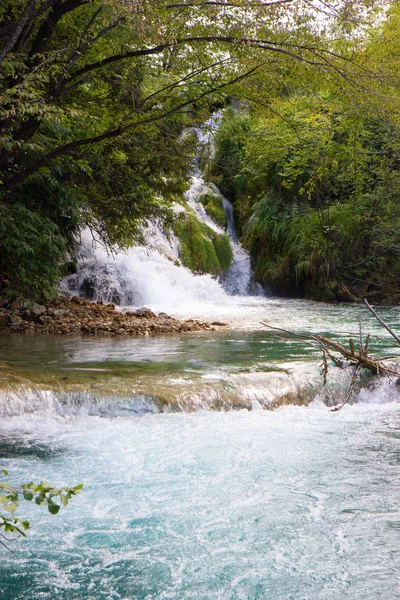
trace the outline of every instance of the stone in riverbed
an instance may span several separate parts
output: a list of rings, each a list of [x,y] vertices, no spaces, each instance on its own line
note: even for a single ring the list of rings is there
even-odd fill
[[[46,307],[38,304],[34,304],[31,308],[25,310],[22,314],[23,319],[26,320],[30,321],[34,321],[38,320],[41,316],[45,315],[47,311]]]
[[[16,328],[17,327],[23,322],[21,318],[19,316],[15,315],[10,315],[10,319],[9,323],[12,328]]]
[[[138,309],[134,312],[135,316],[146,318],[156,318],[156,314],[150,309],[146,307],[143,307]]]
[[[65,314],[65,311],[61,309],[58,309],[52,308],[51,307],[47,309],[47,314],[50,316],[60,316]]]
[[[7,312],[0,309],[0,327],[5,327],[9,324],[10,318]]]

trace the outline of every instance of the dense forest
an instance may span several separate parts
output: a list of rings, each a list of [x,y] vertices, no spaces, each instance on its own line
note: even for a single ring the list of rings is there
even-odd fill
[[[376,301],[397,302],[400,292],[398,257],[400,249],[400,176],[399,97],[397,61],[400,24],[399,2],[308,2],[301,0],[199,2],[60,0],[4,0],[0,9],[0,292],[10,300],[19,297],[43,301],[57,294],[57,280],[68,271],[79,231],[88,226],[111,248],[128,246],[140,237],[140,224],[155,216],[168,219],[170,202],[184,202],[196,139],[181,135],[185,128],[201,123],[218,107],[224,115],[217,137],[217,151],[207,174],[234,204],[236,224],[243,242],[253,257],[256,280],[278,292],[325,300],[355,300],[366,295]],[[206,237],[195,222],[184,221],[173,226],[182,243],[183,262],[195,271],[218,274],[232,260],[226,240],[209,234],[208,247],[200,251],[192,241]],[[212,198],[204,198],[205,204],[223,226],[225,217]]]

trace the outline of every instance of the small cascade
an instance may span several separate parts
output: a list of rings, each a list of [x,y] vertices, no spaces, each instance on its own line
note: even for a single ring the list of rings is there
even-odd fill
[[[154,223],[146,240],[147,245],[133,247],[126,251],[110,256],[101,245],[92,243],[87,232],[83,232],[82,246],[78,260],[78,272],[63,279],[60,286],[68,293],[78,294],[84,297],[125,306],[147,306],[160,311],[171,310],[185,303],[202,302],[218,302],[224,300],[225,294],[220,284],[209,275],[195,275],[188,269],[179,264],[177,254],[174,258],[175,240],[168,240],[161,230],[155,235],[157,227]]]
[[[81,246],[77,258],[77,272],[64,278],[61,283],[62,290],[70,294],[78,294],[86,298],[124,306],[147,306],[159,311],[173,311],[185,305],[193,306],[197,303],[225,303],[228,296],[248,296],[251,278],[250,257],[238,241],[234,221],[232,204],[225,198],[214,184],[206,182],[200,168],[200,156],[207,150],[209,158],[213,154],[213,135],[222,116],[218,113],[199,128],[193,128],[199,141],[200,149],[194,165],[190,189],[186,192],[187,208],[177,204],[171,207],[177,214],[189,210],[193,211],[199,220],[219,234],[226,231],[210,217],[199,200],[202,195],[208,192],[220,197],[227,219],[227,233],[231,240],[233,259],[232,265],[218,283],[211,275],[201,275],[193,273],[182,265],[179,256],[180,242],[172,232],[165,232],[161,223],[157,220],[147,223],[143,230],[144,244],[110,255],[102,245],[94,241],[89,231],[82,232]]]
[[[220,197],[227,221],[227,227],[226,232],[231,240],[233,259],[231,267],[224,277],[222,283],[224,288],[229,295],[242,296],[247,296],[250,292],[251,277],[252,273],[250,256],[238,240],[235,224],[232,204],[220,191],[216,185],[206,182],[200,168],[200,161],[197,159],[191,186],[187,194],[188,203],[205,223],[219,232],[224,232],[206,214],[204,208],[198,200],[200,196],[208,191],[215,195]],[[202,127],[194,129],[201,147],[207,151],[207,160],[212,160],[215,151],[214,136],[222,117],[222,112],[216,112]]]

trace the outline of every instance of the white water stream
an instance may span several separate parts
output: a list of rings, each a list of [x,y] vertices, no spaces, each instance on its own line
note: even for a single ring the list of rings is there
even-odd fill
[[[227,218],[227,233],[231,240],[233,255],[233,262],[222,283],[209,275],[197,275],[181,265],[179,258],[179,242],[172,233],[166,234],[160,222],[149,223],[144,230],[145,245],[133,247],[127,251],[110,256],[101,244],[95,242],[88,231],[83,232],[80,253],[78,257],[78,271],[76,275],[68,276],[61,284],[65,291],[90,297],[106,302],[114,302],[123,306],[146,306],[156,311],[165,311],[174,316],[205,317],[209,310],[214,315],[218,306],[235,314],[242,301],[233,296],[247,297],[249,291],[251,276],[250,258],[237,239],[231,203],[221,195],[217,187],[205,181],[196,161],[194,165],[190,188],[186,194],[187,207],[197,215],[198,219],[220,234],[225,231],[208,216],[199,200],[200,196],[208,190],[220,196]],[[202,129],[194,129],[203,147],[212,145],[212,135],[218,125],[218,119],[213,118],[206,123]],[[181,205],[176,205],[172,208],[178,213],[185,210]],[[257,305],[258,299],[250,303]]]

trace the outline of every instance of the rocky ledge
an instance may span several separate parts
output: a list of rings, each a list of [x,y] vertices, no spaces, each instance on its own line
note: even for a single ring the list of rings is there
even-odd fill
[[[113,304],[108,305],[98,302],[92,302],[76,297],[54,300],[45,306],[37,304],[29,305],[17,301],[8,306],[6,302],[0,303],[0,331],[15,332],[38,332],[58,334],[86,334],[93,335],[97,334],[116,335],[150,335],[217,330],[227,324],[216,322],[210,324],[194,320],[188,320],[182,321],[171,317],[164,313],[157,315],[149,309],[144,307],[136,310],[117,310]]]

